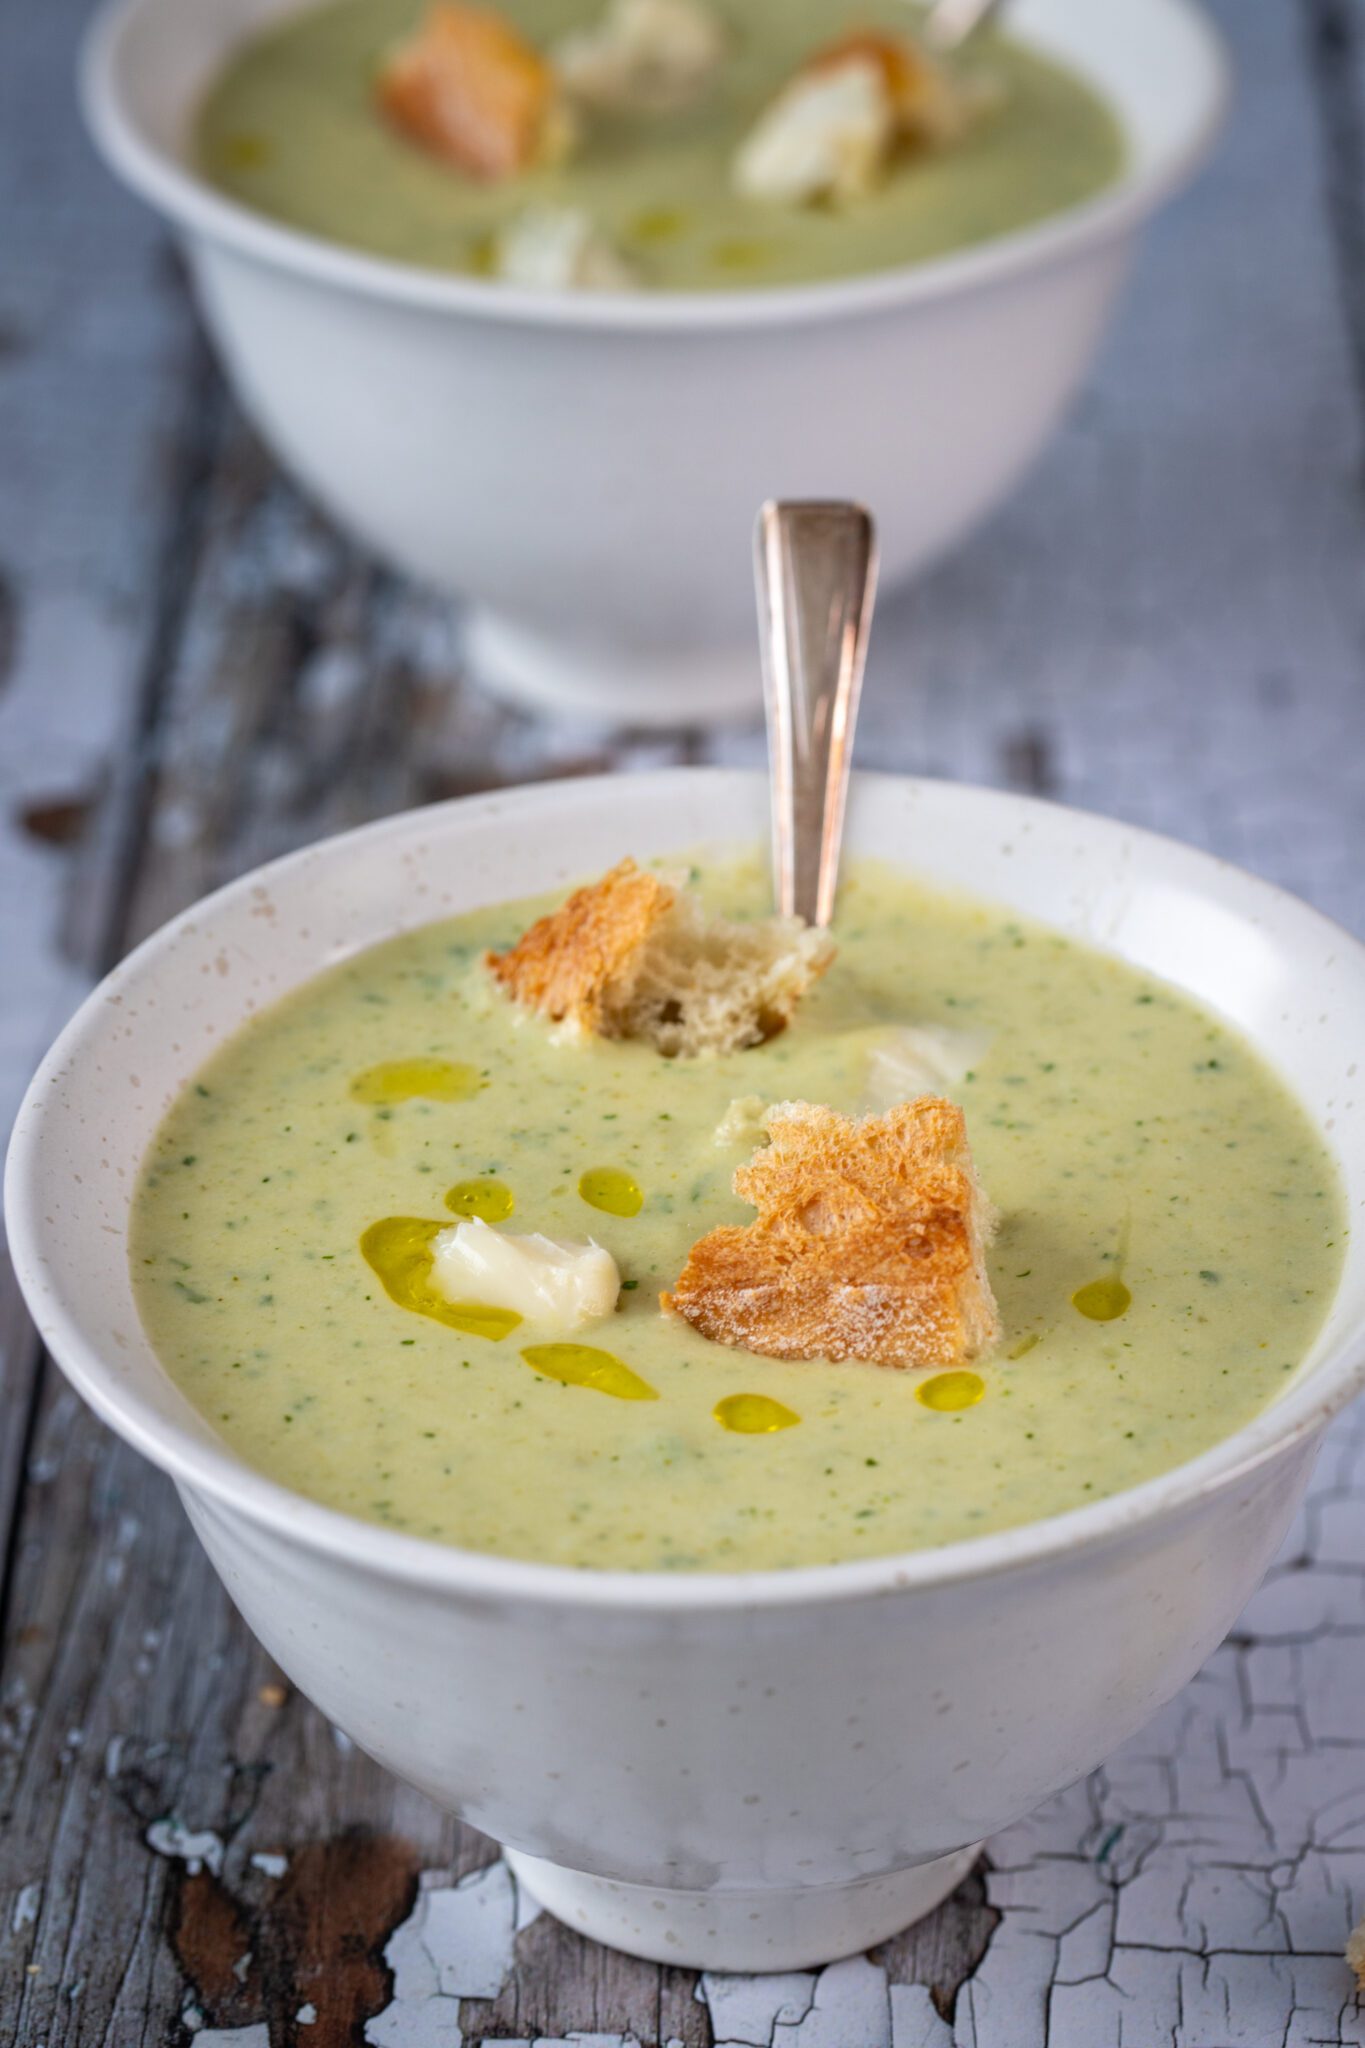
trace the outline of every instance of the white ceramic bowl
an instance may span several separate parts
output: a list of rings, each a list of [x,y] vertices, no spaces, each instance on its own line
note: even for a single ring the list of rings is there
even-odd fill
[[[822,1568],[733,1576],[593,1573],[464,1553],[367,1525],[297,1497],[239,1463],[169,1382],[141,1331],[129,1282],[125,1227],[138,1164],[161,1114],[202,1061],[256,1009],[351,952],[417,923],[599,871],[627,850],[644,857],[765,832],[760,779],[721,771],[676,771],[507,792],[409,814],[306,850],[234,884],[164,927],[94,993],[45,1062],[19,1114],[5,1184],[13,1253],[28,1302],[52,1354],[103,1419],[174,1477],[191,1520],[240,1610],[288,1675],[365,1751],[508,1846],[528,1887],[573,1926],[642,1955],[721,1969],[792,1968],[866,1947],[933,1906],[969,1865],[977,1843],[1101,1761],[1192,1674],[1238,1613],[1286,1530],[1326,1422],[1365,1377],[1365,1232],[1354,1233],[1340,1290],[1308,1364],[1274,1406],[1206,1455],[1134,1491],[1035,1525],[926,1552]],[[1061,926],[1171,980],[1230,1018],[1280,1067],[1339,1151],[1354,1218],[1365,1203],[1365,1098],[1355,1077],[1365,1030],[1365,949],[1301,904],[1204,855],[1099,819],[997,792],[874,777],[854,784],[849,843]]]
[[[1030,229],[926,265],[806,288],[719,294],[540,295],[375,260],[273,224],[213,190],[189,166],[189,124],[203,88],[241,37],[300,0],[119,0],[98,17],[84,53],[83,96],[91,129],[113,168],[181,230],[204,315],[243,405],[282,459],[337,518],[401,569],[472,599],[470,658],[485,682],[524,699],[650,723],[750,713],[759,695],[746,550],[756,508],[766,497],[856,497],[878,514],[884,579],[895,584],[963,535],[1002,499],[1050,433],[1094,353],[1138,228],[1185,179],[1214,133],[1225,94],[1225,65],[1207,27],[1182,0],[1015,0],[1011,25],[1095,83],[1121,114],[1131,149],[1126,175],[1099,197]]]

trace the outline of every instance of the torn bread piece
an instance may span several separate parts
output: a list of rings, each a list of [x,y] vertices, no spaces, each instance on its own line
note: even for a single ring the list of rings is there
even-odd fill
[[[773,1107],[767,1117],[768,1145],[734,1175],[734,1191],[759,1211],[754,1224],[715,1229],[694,1243],[681,1279],[661,1302],[712,1341],[770,1357],[869,1361],[893,1367],[950,1368],[972,1360],[1000,1336],[1000,1325],[983,1258],[995,1216],[975,1176],[962,1111],[944,1099],[926,1096],[880,1115],[851,1120],[822,1105],[794,1101]]]
[[[597,228],[589,215],[577,209],[527,208],[496,238],[496,274],[505,282],[532,290],[628,290],[639,284],[638,276]]]
[[[736,190],[748,197],[787,204],[846,203],[866,195],[881,180],[895,148],[906,143],[939,148],[960,139],[987,103],[977,82],[959,79],[909,38],[863,30],[849,35],[812,55],[765,110],[739,150],[732,175]]]
[[[486,956],[491,975],[514,1000],[571,1029],[611,1039],[644,1039],[669,1058],[732,1052],[761,1044],[784,1028],[808,987],[826,970],[835,952],[828,935],[792,918],[743,923],[707,917],[693,895],[625,860],[599,881],[575,892],[562,907],[537,921],[507,953]]]
[[[721,64],[727,47],[724,29],[711,9],[699,0],[611,0],[597,25],[567,34],[552,50],[552,59],[571,98],[592,110],[632,113],[666,113],[687,106],[701,94]]]
[[[824,200],[843,204],[862,196],[876,185],[895,138],[894,114],[879,66],[866,60],[855,59],[826,71],[807,70],[800,73],[765,111],[743,143],[734,162],[733,183],[741,196],[798,206]]]
[[[494,11],[438,0],[413,34],[390,51],[376,78],[376,96],[385,115],[410,138],[475,178],[498,182],[535,166],[561,161],[573,144],[574,128],[553,68],[515,28]]]

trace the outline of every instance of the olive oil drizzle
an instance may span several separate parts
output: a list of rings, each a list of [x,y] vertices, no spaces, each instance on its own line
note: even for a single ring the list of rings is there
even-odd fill
[[[429,1057],[412,1057],[378,1064],[354,1076],[350,1083],[349,1092],[352,1100],[375,1107],[384,1107],[415,1099],[443,1102],[456,1102],[470,1099],[480,1091],[483,1079],[473,1065]]]
[[[955,1412],[974,1406],[986,1393],[986,1383],[980,1375],[968,1370],[954,1370],[937,1374],[916,1387],[916,1398],[926,1407],[937,1412]]]
[[[1083,1317],[1096,1322],[1114,1321],[1123,1316],[1132,1305],[1132,1295],[1123,1277],[1129,1254],[1132,1218],[1130,1209],[1124,1217],[1118,1236],[1113,1272],[1078,1288],[1071,1296],[1071,1304]]]
[[[427,1317],[465,1334],[500,1342],[523,1322],[523,1318],[512,1310],[474,1302],[450,1302],[431,1284],[434,1240],[448,1225],[440,1221],[395,1215],[381,1220],[368,1227],[360,1238],[360,1251],[390,1297],[400,1307]]]
[[[781,1402],[760,1394],[740,1393],[724,1397],[713,1410],[714,1419],[726,1430],[743,1435],[769,1434],[799,1425],[801,1417]]]
[[[644,1195],[636,1181],[623,1170],[612,1167],[599,1167],[586,1170],[579,1179],[578,1192],[584,1202],[601,1212],[624,1218],[636,1216],[644,1205]]]
[[[1092,1321],[1105,1322],[1116,1320],[1127,1312],[1132,1302],[1131,1292],[1124,1281],[1117,1276],[1106,1276],[1089,1283],[1076,1290],[1071,1297],[1072,1306],[1083,1316]]]
[[[461,1181],[449,1188],[444,1197],[445,1206],[459,1217],[475,1218],[491,1225],[506,1221],[513,1213],[516,1205],[513,1191],[503,1182],[491,1178]]]
[[[653,1401],[659,1398],[657,1390],[633,1371],[625,1362],[614,1354],[596,1347],[569,1342],[554,1342],[524,1347],[521,1353],[522,1359],[538,1373],[567,1385],[582,1387],[620,1400]]]

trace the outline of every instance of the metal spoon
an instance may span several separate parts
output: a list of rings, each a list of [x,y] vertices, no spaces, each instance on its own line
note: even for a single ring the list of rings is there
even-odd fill
[[[935,0],[922,24],[921,33],[924,43],[939,54],[948,54],[960,47],[990,23],[1001,10],[1005,0]]]
[[[755,535],[755,564],[769,744],[775,898],[779,911],[818,926],[829,925],[833,912],[853,739],[877,577],[877,549],[873,520],[863,508],[845,501],[768,501],[759,514]]]

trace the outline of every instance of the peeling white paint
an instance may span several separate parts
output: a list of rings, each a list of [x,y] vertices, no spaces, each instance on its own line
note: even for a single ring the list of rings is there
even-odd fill
[[[623,2035],[611,2033],[573,2031],[564,2036],[511,2039],[498,2041],[495,2048],[642,2048],[638,2038],[632,2034]],[[664,2044],[664,2048],[683,2048],[683,2044],[673,2038]],[[486,2048],[494,2048],[494,2044],[489,2043]]]
[[[777,2023],[799,2023],[811,2009],[816,1981],[814,1972],[795,1972],[753,1977],[707,1973],[702,1976],[695,1995],[707,2006],[717,2048],[771,2048]]]
[[[383,1954],[394,1975],[394,1997],[385,2011],[366,2023],[366,2039],[378,2048],[461,2048],[460,1999],[495,1999],[512,1968],[518,1920],[517,1892],[510,1870],[501,1860],[451,1885],[442,1873],[424,1873],[413,1913],[391,1936]]]
[[[772,2031],[772,2048],[892,2048],[889,1989],[886,1971],[862,1956],[831,1964],[816,1979],[810,2011],[794,2023],[779,2021]]]
[[[288,1859],[284,1854],[273,1852],[256,1852],[249,1858],[250,1866],[271,1878],[278,1880],[286,1874],[288,1867]]]
[[[317,2020],[317,2009],[311,2002],[303,2005],[297,2010],[294,2016],[296,2025],[306,2027],[314,2026]]]
[[[170,1859],[184,1861],[191,1876],[206,1868],[215,1876],[221,1873],[224,1854],[224,1844],[220,1836],[210,1830],[192,1831],[178,1817],[171,1815],[154,1822],[147,1828],[144,1839],[155,1852]]]
[[[24,1885],[16,1895],[11,1920],[11,1933],[17,1933],[37,1922],[43,1887],[39,1880]]]
[[[366,2023],[365,2040],[376,2048],[463,2048],[463,2036],[459,2022],[460,2001],[434,1996],[425,2000],[405,2002],[396,2000],[380,2014]]]
[[[890,1990],[891,2048],[955,2048],[954,2031],[940,2015],[934,2005],[928,1988],[921,1984],[891,1984]]]

